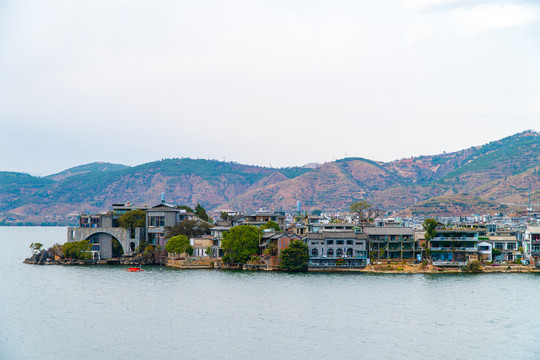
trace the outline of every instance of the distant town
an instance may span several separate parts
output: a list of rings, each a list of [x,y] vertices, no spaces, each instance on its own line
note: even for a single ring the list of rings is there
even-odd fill
[[[317,211],[311,213],[303,212],[299,201],[295,212],[291,213],[263,211],[248,214],[232,211],[222,211],[216,220],[209,218],[204,208],[198,204],[195,209],[166,203],[163,196],[162,201],[154,206],[135,206],[129,203],[113,205],[110,211],[97,214],[80,214],[78,227],[68,227],[66,244],[53,247],[47,251],[33,243],[34,256],[26,262],[46,264],[120,264],[138,265],[159,264],[182,268],[215,268],[261,270],[318,271],[398,271],[409,272],[467,270],[481,271],[488,270],[533,270],[540,265],[540,213],[530,210],[528,215],[514,218],[499,214],[458,217],[395,217],[373,209],[367,201],[352,202],[348,212],[325,213]]]

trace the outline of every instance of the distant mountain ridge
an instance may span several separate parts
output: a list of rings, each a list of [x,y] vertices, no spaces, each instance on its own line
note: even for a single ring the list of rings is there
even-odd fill
[[[50,175],[45,177],[53,180],[58,181],[65,179],[69,177],[81,174],[95,172],[103,172],[114,171],[129,168],[129,166],[120,164],[115,164],[104,162],[94,162],[87,164],[78,166],[70,168],[58,173]]]
[[[347,210],[350,203],[358,199],[366,199],[378,208],[400,210],[405,214],[468,214],[483,211],[520,211],[527,202],[530,188],[532,203],[540,203],[540,134],[535,131],[525,131],[497,141],[451,153],[407,158],[386,163],[360,158],[347,158],[322,164],[312,164],[302,167],[272,168],[212,160],[182,159],[166,159],[131,167],[125,165],[105,163],[92,163],[79,166],[45,177],[36,177],[26,174],[0,171],[0,223],[13,219],[23,221],[63,221],[82,212],[98,212],[108,210],[112,203],[125,202],[153,205],[159,201],[160,194],[164,191],[168,202],[193,206],[200,203],[210,210],[230,209],[251,211],[259,208],[293,210],[300,200],[304,210]]]

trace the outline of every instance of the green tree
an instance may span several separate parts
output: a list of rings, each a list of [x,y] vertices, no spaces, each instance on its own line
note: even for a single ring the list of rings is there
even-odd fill
[[[172,253],[181,254],[185,252],[187,247],[190,246],[190,242],[188,238],[184,235],[176,235],[178,236],[171,237],[167,242],[165,247],[168,253]]]
[[[189,255],[187,256],[192,256],[194,251],[194,248],[190,245],[189,245],[185,248],[185,252]]]
[[[221,220],[228,221],[229,219],[230,218],[228,213],[224,211],[221,211],[220,214],[220,218]]]
[[[432,252],[428,251],[430,248],[430,241],[435,237],[436,233],[436,229],[438,225],[437,221],[431,218],[429,218],[424,220],[423,227],[424,231],[425,229],[425,234],[424,234],[426,242],[426,257],[430,257]]]
[[[196,216],[203,220],[208,222],[209,220],[209,218],[204,207],[201,206],[200,203],[197,203],[197,205],[195,208],[195,212]]]
[[[32,243],[30,246],[30,250],[31,248],[34,253],[35,253],[39,252],[43,246],[43,244],[41,243],[35,242],[37,243]]]
[[[311,211],[311,215],[320,216],[322,213],[322,211],[318,209],[313,210]]]
[[[235,263],[245,263],[249,260],[251,256],[257,254],[259,249],[259,229],[253,226],[245,225],[240,225],[231,228],[228,232],[225,232],[222,241],[222,247],[226,255],[223,261]]]
[[[307,271],[309,262],[308,246],[301,241],[297,240],[293,240],[288,247],[281,252],[280,261],[280,268],[287,271],[295,271],[293,272]]]
[[[269,229],[273,229],[276,231],[281,231],[281,229],[279,225],[275,222],[271,220],[270,219],[267,223],[263,224],[260,228],[261,232],[263,230]]]
[[[135,228],[140,227],[144,228],[146,224],[146,215],[145,211],[141,210],[132,210],[123,214],[118,218],[118,222],[120,226],[126,229],[130,229],[133,234]]]
[[[86,240],[75,242],[68,242],[62,245],[62,252],[65,258],[85,260],[93,258],[90,252],[91,248],[91,244]]]
[[[199,219],[186,219],[171,227],[166,227],[166,238],[171,238],[178,235],[184,235],[188,237],[199,237],[202,235],[210,234],[211,225],[210,224]]]
[[[370,207],[371,209],[371,204],[368,202],[364,200],[360,200],[355,202],[350,205],[350,211],[357,214],[360,220],[361,221],[365,219],[365,214]]]

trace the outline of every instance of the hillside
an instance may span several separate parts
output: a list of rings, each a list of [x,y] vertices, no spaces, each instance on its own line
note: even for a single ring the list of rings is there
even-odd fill
[[[45,178],[51,179],[55,181],[59,181],[67,178],[73,176],[87,173],[96,172],[106,172],[120,170],[130,167],[126,165],[115,164],[104,162],[95,162],[88,164],[82,165],[70,168],[58,173],[47,176]]]
[[[60,218],[82,212],[93,212],[106,211],[113,203],[128,202],[135,204],[154,204],[158,202],[163,191],[166,195],[167,201],[192,206],[201,203],[209,209],[245,192],[256,183],[265,185],[300,175],[311,170],[300,168],[287,168],[277,169],[205,160],[183,159],[168,159],[132,167],[124,167],[117,170],[82,172],[55,181],[50,178],[37,178],[18,173],[22,186],[27,182],[35,183],[31,190],[24,193],[12,182],[10,188],[3,186],[0,191],[5,199],[0,206],[0,213],[5,213],[4,217],[34,221],[39,221],[43,219]],[[5,173],[3,178],[10,178]]]
[[[159,201],[160,195],[164,191],[168,202],[193,206],[200,203],[209,210],[232,209],[248,211],[264,208],[271,210],[293,210],[299,199],[304,210],[346,210],[350,203],[358,199],[367,199],[377,208],[401,211],[405,214],[422,213],[454,215],[507,210],[518,211],[528,204],[529,187],[533,203],[540,203],[540,136],[538,132],[526,131],[497,141],[451,153],[402,159],[386,163],[360,158],[348,158],[313,166],[286,168],[271,168],[211,160],[183,159],[167,159],[131,167],[106,163],[95,163],[78,166],[47,177],[36,177],[26,174],[0,171],[0,223],[6,219],[25,221],[63,221],[80,213],[106,211],[112,203],[123,202],[152,205]]]
[[[302,201],[303,208],[310,209],[342,210],[347,208],[350,203],[356,199],[370,198],[376,192],[400,184],[402,180],[399,176],[390,172],[374,162],[358,158],[348,158],[324,164],[312,171],[291,179],[259,188],[253,189],[235,198],[223,207],[247,210],[255,210],[259,208],[278,209],[294,209],[297,200]]]

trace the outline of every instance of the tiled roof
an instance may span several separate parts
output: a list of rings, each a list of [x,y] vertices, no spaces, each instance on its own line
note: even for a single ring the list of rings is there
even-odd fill
[[[367,235],[363,233],[356,233],[352,231],[324,231],[317,233],[308,233],[306,238],[309,240],[314,239],[360,239],[367,239]]]
[[[410,235],[412,236],[414,232],[412,228],[404,227],[366,227],[365,229],[364,227],[364,232],[369,235]]]

